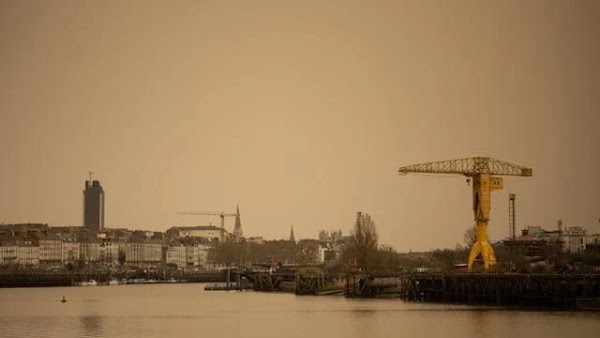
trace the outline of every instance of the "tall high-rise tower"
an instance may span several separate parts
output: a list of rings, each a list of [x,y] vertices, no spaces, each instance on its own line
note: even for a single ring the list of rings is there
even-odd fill
[[[84,209],[83,224],[85,228],[96,231],[103,230],[104,228],[104,212],[105,208],[104,191],[98,180],[91,180],[91,174],[90,176],[90,180],[85,182],[85,190],[83,191]]]
[[[235,219],[235,224],[233,232],[233,235],[234,239],[238,241],[242,239],[243,235],[243,231],[242,231],[240,215],[239,209],[239,205],[237,205],[237,207]]]

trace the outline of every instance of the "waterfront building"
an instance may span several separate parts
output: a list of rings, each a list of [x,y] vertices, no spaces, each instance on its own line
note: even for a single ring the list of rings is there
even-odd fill
[[[98,262],[101,260],[100,243],[96,241],[89,242],[83,242],[79,243],[79,247],[80,259],[86,262]]]
[[[306,259],[306,263],[313,264],[321,264],[325,262],[325,252],[328,250],[326,245],[321,242],[317,240],[311,239],[304,239],[297,242],[298,249]]]
[[[544,258],[555,256],[561,251],[562,242],[558,241],[549,241],[545,236],[546,230],[540,231],[534,228],[533,232],[535,236],[532,236],[529,231],[529,228],[522,229],[522,234],[518,237],[514,239],[508,239],[503,241],[503,244],[507,247],[509,251],[528,257],[546,257]]]
[[[63,241],[62,246],[62,262],[65,263],[73,263],[80,259],[80,243],[70,240],[66,240],[68,241]]]
[[[24,265],[35,265],[39,264],[39,247],[31,245],[19,245],[16,252],[17,256],[16,263]]]
[[[209,254],[212,247],[208,245],[197,245],[197,254],[198,266],[202,266],[206,268],[210,266],[214,266],[214,262],[212,262],[209,258]]]
[[[191,267],[196,267],[200,265],[201,265],[200,260],[200,250],[198,246],[194,245],[192,246],[187,246],[185,247],[186,251],[186,266]]]
[[[83,191],[84,205],[84,217],[83,223],[84,227],[90,230],[97,231],[103,230],[105,221],[104,217],[105,207],[105,194],[99,180],[85,181],[85,190]]]
[[[188,267],[202,267],[206,268],[210,264],[208,259],[209,253],[211,246],[207,245],[199,244],[198,245],[188,246],[186,248],[186,263]]]
[[[118,243],[114,242],[109,239],[104,239],[100,244],[99,248],[100,254],[100,260],[107,264],[114,264],[118,263],[119,247]]]
[[[600,234],[587,235],[587,231],[581,227],[577,226],[571,227],[564,229],[561,221],[559,221],[557,230],[547,230],[540,226],[526,226],[522,231],[522,235],[514,240],[505,240],[504,244],[508,246],[511,250],[514,249],[528,256],[544,256],[557,253],[560,251],[568,253],[582,253],[586,251],[586,247],[596,241],[600,242]]]
[[[175,264],[179,269],[205,267],[208,265],[208,257],[210,246],[201,244],[189,245],[183,245],[180,244],[167,247],[166,252],[166,264]]]
[[[4,245],[0,245],[0,265],[16,264],[17,262],[17,246],[12,244],[6,244]]]
[[[62,260],[63,240],[56,238],[48,238],[44,239],[39,239],[39,255],[40,253],[39,259],[41,263],[61,262]]]
[[[162,244],[154,242],[130,242],[125,244],[125,255],[127,263],[158,263],[162,262]]]
[[[168,234],[170,238],[183,238],[188,237],[203,238],[209,241],[214,242],[222,242],[227,241],[230,237],[230,235],[225,229],[210,225],[211,226],[174,226],[167,230],[167,234]]]
[[[193,249],[193,247],[186,247],[182,245],[171,246],[167,247],[166,254],[166,264],[172,264],[176,265],[178,269],[186,268],[187,264],[187,249]]]

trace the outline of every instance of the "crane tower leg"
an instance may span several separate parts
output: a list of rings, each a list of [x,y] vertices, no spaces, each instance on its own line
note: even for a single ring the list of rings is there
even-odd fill
[[[493,178],[488,174],[478,174],[473,177],[473,203],[476,225],[476,240],[471,249],[468,260],[468,269],[472,271],[473,263],[477,257],[481,256],[484,266],[485,271],[496,264],[496,260],[494,252],[488,240],[488,233],[487,229],[491,207],[491,190],[501,189],[502,181],[497,178]]]

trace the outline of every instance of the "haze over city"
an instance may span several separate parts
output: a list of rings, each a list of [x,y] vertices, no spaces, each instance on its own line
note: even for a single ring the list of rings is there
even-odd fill
[[[504,190],[492,193],[490,237],[496,241],[508,235],[508,192],[517,194],[517,224],[553,227],[560,218],[568,226],[582,226],[590,232],[600,232],[598,164],[600,85],[599,3],[593,1],[563,2],[464,2],[449,4],[434,2],[300,2],[288,5],[277,2],[163,2],[38,2],[2,1],[0,9],[0,223],[40,222],[52,225],[82,225],[82,191],[90,169],[106,190],[106,226],[161,231],[174,225],[219,223],[219,219],[177,215],[176,210],[233,211],[239,202],[245,235],[287,239],[292,225],[297,238],[315,238],[320,229],[350,231],[358,210],[370,213],[376,223],[381,242],[401,251],[454,247],[473,220],[471,189],[462,176],[398,176],[398,166],[474,156],[488,156],[533,168],[533,177],[504,178]]]

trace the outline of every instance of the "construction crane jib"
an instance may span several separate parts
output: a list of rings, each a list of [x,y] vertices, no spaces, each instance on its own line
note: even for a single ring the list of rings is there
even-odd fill
[[[187,212],[177,212],[177,214],[186,215],[198,215],[215,216],[219,216],[221,219],[221,228],[224,228],[224,218],[227,217],[233,217],[240,216],[239,212],[234,213],[214,212],[204,212],[191,211]]]
[[[471,248],[468,260],[468,269],[471,270],[473,266],[473,262],[481,255],[485,270],[496,264],[496,259],[492,248],[488,240],[488,233],[487,229],[491,207],[491,191],[496,190],[501,190],[503,187],[503,181],[501,177],[496,177],[491,175],[506,176],[521,176],[523,177],[532,176],[532,169],[502,161],[486,157],[475,157],[470,158],[433,162],[412,165],[399,168],[399,174],[417,173],[440,174],[460,174],[469,177],[473,180],[473,208],[476,224],[476,241]]]

